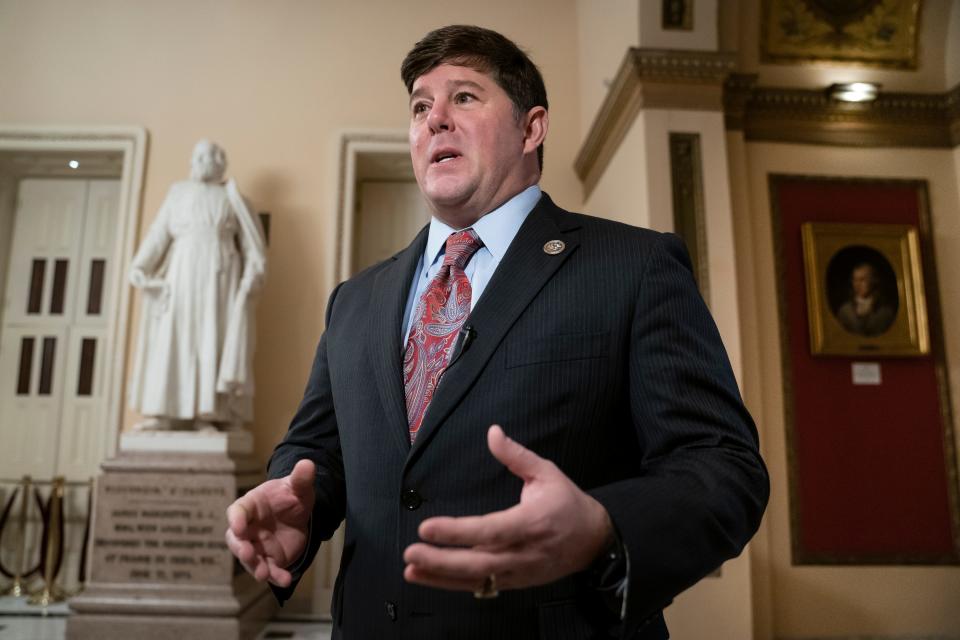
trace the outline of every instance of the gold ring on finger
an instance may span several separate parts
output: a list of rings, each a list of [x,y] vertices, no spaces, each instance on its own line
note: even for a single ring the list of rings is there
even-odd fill
[[[483,584],[479,589],[474,591],[474,597],[478,599],[489,599],[496,598],[499,594],[497,586],[497,582],[495,574],[491,573],[484,580]]]

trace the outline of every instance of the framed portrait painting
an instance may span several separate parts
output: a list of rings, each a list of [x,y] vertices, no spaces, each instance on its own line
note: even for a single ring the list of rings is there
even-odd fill
[[[663,0],[662,5],[662,28],[668,30],[693,31],[693,0]]]
[[[913,225],[893,224],[855,224],[806,222],[801,226],[811,351],[812,355],[877,356],[919,356],[929,353],[930,345],[917,229]]]

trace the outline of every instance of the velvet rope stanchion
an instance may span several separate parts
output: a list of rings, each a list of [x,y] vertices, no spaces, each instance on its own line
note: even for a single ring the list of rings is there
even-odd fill
[[[84,532],[79,563],[78,574],[78,588],[76,593],[82,592],[85,586],[87,575],[87,560],[88,548],[90,540],[93,507],[94,479],[90,478],[88,485],[88,492],[87,509],[84,528]]]
[[[27,540],[26,531],[29,505],[31,494],[35,492],[30,475],[25,475],[22,479],[20,485],[11,498],[11,502],[4,512],[4,524],[6,520],[8,511],[16,494],[20,495],[20,508],[16,525],[17,534],[15,567],[12,572],[3,567],[0,568],[4,574],[13,578],[13,584],[7,589],[3,591],[0,595],[7,596],[21,597],[27,595],[27,579],[37,571],[38,567],[29,570],[25,568],[27,561]],[[5,527],[0,527],[1,536]]]
[[[66,599],[66,593],[56,585],[56,580],[63,557],[64,526],[63,519],[63,502],[65,477],[59,476],[54,479],[46,511],[46,521],[43,566],[43,587],[32,594],[27,603],[33,605],[46,606]]]
[[[11,494],[0,516],[0,542],[2,539],[10,513],[18,495],[20,495],[20,488],[16,487]],[[13,578],[14,574],[4,566],[2,560],[2,555],[0,555],[0,574],[8,578]]]

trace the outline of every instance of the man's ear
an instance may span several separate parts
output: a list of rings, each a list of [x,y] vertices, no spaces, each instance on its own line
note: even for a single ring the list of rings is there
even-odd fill
[[[525,118],[524,135],[524,153],[528,153],[535,152],[538,147],[542,144],[547,134],[549,126],[549,116],[547,110],[541,106],[535,106],[528,111]]]

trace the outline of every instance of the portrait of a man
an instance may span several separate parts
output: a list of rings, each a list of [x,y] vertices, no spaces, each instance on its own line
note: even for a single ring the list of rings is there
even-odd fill
[[[827,272],[827,288],[833,314],[846,331],[862,336],[873,337],[881,335],[890,329],[896,317],[898,308],[898,298],[895,273],[884,256],[877,251],[865,246],[851,246],[840,250],[830,262]]]

